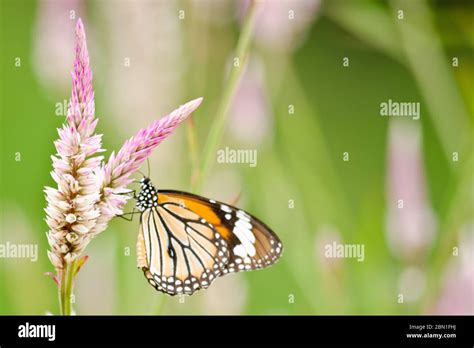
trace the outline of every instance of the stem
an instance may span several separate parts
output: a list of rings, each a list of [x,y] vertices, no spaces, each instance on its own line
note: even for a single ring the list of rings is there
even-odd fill
[[[250,48],[251,36],[253,29],[254,22],[257,6],[256,1],[251,1],[243,24],[243,28],[237,44],[236,54],[239,64],[233,67],[230,73],[229,79],[222,95],[221,101],[219,105],[214,126],[211,130],[204,148],[204,159],[202,163],[201,171],[195,185],[194,189],[200,191],[204,179],[210,167],[210,164],[217,147],[219,144],[223,134],[226,117],[231,104],[232,99],[241,76],[245,68]]]
[[[72,310],[71,297],[73,287],[73,283],[74,275],[76,267],[76,261],[70,264],[66,264],[64,269],[61,272],[61,280],[59,293],[60,301],[60,309],[61,315],[71,315]]]

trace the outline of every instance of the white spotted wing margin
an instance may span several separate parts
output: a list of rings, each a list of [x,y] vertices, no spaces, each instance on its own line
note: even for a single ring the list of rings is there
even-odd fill
[[[150,284],[158,290],[171,295],[181,294],[190,295],[199,289],[206,288],[218,277],[228,273],[266,268],[276,262],[282,254],[282,243],[274,232],[260,220],[248,213],[235,207],[199,196],[179,191],[158,191],[158,206],[144,211],[141,216],[141,226],[137,246],[137,255],[138,265],[143,271]]]

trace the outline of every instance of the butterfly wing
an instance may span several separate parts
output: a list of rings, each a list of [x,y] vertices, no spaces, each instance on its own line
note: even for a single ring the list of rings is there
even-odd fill
[[[226,241],[229,252],[229,260],[226,266],[224,273],[262,268],[271,265],[280,257],[282,250],[282,244],[278,237],[270,228],[257,218],[244,211],[232,206],[196,195],[177,191],[159,191],[159,203],[174,202],[174,203],[185,207],[199,216],[206,222],[213,226],[215,231]]]
[[[172,202],[168,202],[145,210],[141,215],[140,231],[137,246],[137,255],[138,265],[143,271],[150,284],[158,290],[171,295],[182,294],[191,294],[202,288],[207,288],[215,278],[222,274],[229,259],[229,252],[227,248],[227,244],[209,223],[203,222],[201,218],[190,210]]]
[[[137,255],[138,265],[143,271],[150,284],[158,290],[171,295],[182,294],[190,295],[199,289],[206,288],[218,277],[227,273],[264,268],[276,262],[281,255],[283,249],[280,239],[267,225],[249,213],[232,206],[196,195],[179,191],[158,191],[158,205],[143,212],[141,216],[140,232],[137,244]]]
[[[143,270],[148,280],[156,289],[172,295],[181,294],[191,294],[202,288],[207,288],[215,278],[228,273],[264,268],[276,262],[282,253],[282,244],[274,232],[260,220],[244,211],[226,204],[192,194],[179,191],[158,191],[158,207],[146,210],[141,216],[141,230],[137,246],[138,264]]]

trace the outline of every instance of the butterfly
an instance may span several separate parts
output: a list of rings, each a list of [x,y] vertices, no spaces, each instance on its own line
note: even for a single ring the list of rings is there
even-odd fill
[[[140,213],[140,228],[136,247],[138,268],[142,269],[149,283],[157,290],[170,295],[191,295],[199,290],[208,288],[216,278],[230,273],[265,268],[276,262],[282,254],[283,246],[277,235],[260,220],[246,212],[235,207],[190,193],[170,190],[157,190],[147,176],[140,181],[140,191],[137,197],[136,207]]]

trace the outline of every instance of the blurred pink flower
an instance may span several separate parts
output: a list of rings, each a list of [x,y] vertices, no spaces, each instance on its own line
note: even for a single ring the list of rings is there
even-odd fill
[[[465,226],[460,235],[458,255],[456,256],[453,255],[451,261],[446,268],[443,277],[443,286],[439,300],[434,310],[435,314],[446,315],[474,315],[474,270],[473,266],[474,262],[474,233],[473,235],[474,224],[472,223]]]
[[[195,19],[188,6],[175,1],[99,1],[95,7],[101,20],[106,46],[97,47],[102,51],[101,74],[108,87],[103,89],[102,105],[107,114],[114,115],[114,123],[110,125],[117,135],[127,138],[138,131],[141,127],[154,121],[157,115],[166,114],[182,101],[184,89],[182,83],[186,80],[192,67],[190,57],[195,55],[186,54],[185,41],[187,23]],[[176,160],[175,153],[186,150],[186,143],[179,138],[186,136],[184,132],[160,145],[161,150],[149,159],[151,168],[167,167],[167,176],[160,178],[163,184],[174,186],[180,182],[180,174],[182,170],[182,163]],[[184,21],[179,19],[180,9],[186,10]],[[202,41],[193,46],[201,47]]]
[[[97,6],[105,32],[108,50],[103,53],[113,58],[102,64],[104,78],[107,82],[108,87],[104,89],[104,104],[108,112],[114,115],[114,119],[118,121],[113,125],[118,133],[125,136],[140,129],[133,126],[141,124],[147,124],[155,119],[155,115],[164,113],[178,103],[182,94],[181,82],[185,77],[186,70],[191,68],[188,64],[187,56],[183,51],[183,35],[184,21],[180,21],[178,17],[179,8],[175,2],[157,1],[98,1]],[[175,158],[170,154],[170,161]],[[159,156],[167,156],[164,152]]]
[[[257,145],[264,141],[271,127],[272,118],[268,100],[265,89],[264,82],[264,68],[260,61],[252,58],[246,66],[232,103],[230,113],[229,131],[240,141],[252,145]]]
[[[56,269],[62,269],[65,263],[70,263],[77,259],[94,236],[105,229],[109,220],[121,213],[121,209],[129,197],[121,194],[127,192],[126,187],[132,180],[128,177],[134,173],[157,145],[166,137],[191,113],[200,105],[202,98],[196,99],[184,105],[165,117],[156,121],[126,142],[117,155],[112,154],[108,163],[101,166],[103,156],[93,156],[101,150],[101,135],[94,134],[98,119],[94,118],[94,93],[92,87],[92,72],[89,65],[89,58],[84,28],[80,18],[76,26],[76,45],[71,98],[66,123],[58,130],[60,139],[55,142],[57,156],[52,156],[53,168],[52,176],[58,186],[57,188],[45,187],[47,206],[45,210],[47,215],[46,220],[50,229],[47,235],[51,250],[48,255]]]
[[[340,244],[342,243],[342,239],[340,233],[334,226],[328,225],[322,225],[318,230],[315,236],[314,246],[315,250],[315,259],[316,265],[324,271],[332,273],[341,267],[342,262],[343,264],[343,259],[339,258],[331,258],[326,256],[326,250],[328,246],[332,246],[333,243]]]
[[[401,258],[409,260],[423,256],[432,243],[436,226],[435,217],[426,196],[426,184],[423,169],[423,165],[420,141],[420,132],[418,126],[413,123],[409,125],[405,123],[395,121],[390,124],[388,151],[387,196],[387,236],[390,248],[395,255]]]
[[[74,25],[75,19],[71,16],[77,16],[83,11],[83,7],[84,2],[77,0],[65,0],[61,1],[38,1],[37,17],[34,31],[33,42],[33,67],[35,72],[39,77],[38,81],[46,87],[61,91],[69,87],[69,79],[66,73],[69,71],[71,62],[74,42],[74,35],[72,31],[64,29]]]
[[[255,40],[261,45],[272,50],[285,51],[295,49],[301,41],[301,37],[314,19],[320,7],[320,0],[284,0],[278,1],[263,1],[258,4],[261,7],[256,15]],[[241,9],[241,13],[245,13],[245,9],[248,5],[249,1],[239,2]]]

